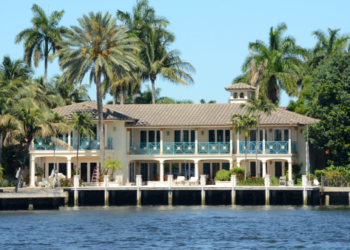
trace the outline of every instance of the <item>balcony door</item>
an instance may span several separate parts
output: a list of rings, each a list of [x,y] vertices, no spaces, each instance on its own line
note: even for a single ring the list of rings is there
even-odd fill
[[[274,132],[274,141],[282,141],[282,130],[280,129],[275,129]]]

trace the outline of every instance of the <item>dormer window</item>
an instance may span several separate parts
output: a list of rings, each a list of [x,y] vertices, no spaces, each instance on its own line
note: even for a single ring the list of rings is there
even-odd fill
[[[240,93],[240,98],[243,99],[244,99],[244,93]]]

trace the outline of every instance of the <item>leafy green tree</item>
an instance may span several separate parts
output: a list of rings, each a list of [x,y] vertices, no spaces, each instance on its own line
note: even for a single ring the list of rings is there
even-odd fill
[[[245,175],[244,177],[246,181],[247,161],[247,138],[249,134],[248,133],[249,128],[253,128],[257,126],[258,122],[256,117],[254,116],[250,116],[246,114],[244,115],[242,115],[244,116],[237,114],[231,116],[230,120],[232,123],[234,128],[234,132],[237,133],[241,131],[243,131],[245,139]]]
[[[100,12],[94,14],[92,12],[78,19],[80,27],[72,26],[72,32],[65,34],[66,39],[63,39],[59,45],[63,47],[53,56],[61,56],[60,61],[61,67],[64,71],[61,78],[74,82],[81,82],[86,74],[90,71],[90,79],[96,84],[97,102],[99,125],[99,135],[101,145],[105,144],[103,128],[103,108],[101,86],[101,77],[112,79],[126,75],[141,66],[137,54],[141,51],[138,44],[139,39],[134,37],[130,37],[128,33],[128,29],[123,26],[116,26],[116,20],[108,12],[104,15]],[[100,153],[101,166],[103,165],[105,156],[105,149],[101,146]]]
[[[75,170],[77,174],[78,173],[79,165],[78,157],[79,153],[80,141],[80,137],[86,137],[90,136],[93,138],[95,135],[93,131],[94,126],[93,117],[91,114],[89,114],[81,112],[77,112],[77,113],[73,115],[71,123],[70,123],[72,130],[77,131],[78,137],[77,151],[76,168]],[[101,149],[103,145],[105,145],[100,143],[101,147],[100,147]]]
[[[286,23],[281,23],[274,29],[272,26],[269,33],[269,43],[267,44],[259,40],[249,44],[249,48],[252,54],[253,55],[247,57],[242,67],[243,75],[236,78],[233,82],[242,81],[251,85],[251,79],[256,74],[248,74],[252,69],[255,72],[263,72],[263,75],[256,80],[260,87],[260,92],[274,103],[278,102],[280,95],[280,89],[284,89],[289,96],[296,96],[298,92],[298,82],[302,77],[304,69],[303,63],[300,57],[305,51],[296,44],[295,38],[290,36],[286,37],[283,37],[284,32],[288,29]],[[251,63],[253,59],[255,63]]]
[[[123,170],[124,168],[122,162],[122,160],[121,162],[117,156],[115,159],[116,160],[110,159],[106,159],[104,165],[103,164],[102,169],[106,171],[106,175],[110,169],[112,177],[113,179],[114,173],[117,170]]]
[[[255,97],[254,99],[248,99],[246,103],[244,103],[240,104],[240,108],[245,108],[246,106],[247,114],[248,115],[252,114],[256,119],[256,147],[258,147],[258,140],[259,128],[260,120],[262,115],[271,116],[272,112],[277,110],[277,106],[271,103],[269,100],[265,99],[259,99]],[[257,158],[258,150],[257,148],[255,149],[256,153],[256,168],[258,168],[258,162]]]
[[[350,144],[350,53],[338,53],[330,56],[319,65],[313,74],[311,90],[311,94],[313,98],[308,104],[308,111],[311,116],[320,120],[319,122],[313,124],[309,124],[309,137],[312,144],[323,153],[327,161],[328,165],[343,166],[350,163],[348,155]]]
[[[143,71],[142,80],[150,80],[152,84],[152,104],[156,104],[155,82],[159,74],[164,79],[176,84],[186,85],[194,83],[194,81],[190,73],[186,72],[195,72],[194,67],[190,63],[182,61],[180,57],[180,52],[176,50],[169,50],[169,46],[175,39],[173,35],[159,26],[158,26],[147,29],[147,34],[144,40],[144,49],[141,54],[141,58],[145,67]]]
[[[25,79],[27,79],[31,77],[33,73],[33,71],[30,67],[26,65],[24,61],[20,60],[14,60],[16,61],[11,60],[11,58],[7,56],[4,56],[3,62],[0,66],[0,74],[2,75],[7,79],[12,80],[20,78]]]
[[[59,22],[64,14],[64,10],[59,12],[55,10],[49,17],[39,5],[34,4],[32,9],[34,16],[31,21],[33,25],[33,27],[24,30],[19,33],[16,37],[16,43],[19,43],[24,40],[25,56],[25,61],[30,67],[32,59],[35,67],[38,67],[40,60],[44,58],[45,67],[44,82],[47,83],[47,68],[48,58],[50,53],[60,49],[58,43],[61,39],[61,36],[69,32],[67,28],[63,26],[59,26]]]

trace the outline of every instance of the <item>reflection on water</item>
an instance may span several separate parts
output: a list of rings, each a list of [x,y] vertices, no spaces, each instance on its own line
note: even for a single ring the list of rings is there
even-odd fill
[[[167,249],[182,248],[186,249],[193,248],[209,249],[232,248],[258,249],[263,248],[310,248],[314,249],[325,248],[345,248],[349,246],[350,240],[350,209],[346,207],[302,207],[284,206],[277,207],[263,206],[248,207],[244,206],[211,206],[185,207],[151,206],[133,207],[99,207],[63,208],[58,211],[12,211],[0,212],[0,230],[1,234],[0,249],[74,249],[78,248],[95,249],[111,249],[126,248],[133,249],[137,248],[144,249],[156,248]]]

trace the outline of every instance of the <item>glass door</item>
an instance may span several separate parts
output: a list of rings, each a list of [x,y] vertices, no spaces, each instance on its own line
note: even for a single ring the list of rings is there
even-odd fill
[[[135,176],[134,163],[130,163],[129,166],[129,182],[134,183],[135,181]]]
[[[250,162],[250,177],[256,177],[256,162]]]
[[[278,178],[282,176],[282,162],[275,162],[275,177],[279,177]]]
[[[59,173],[60,173],[67,177],[67,163],[59,163]]]
[[[274,129],[274,141],[282,141],[282,131],[280,129],[276,129],[275,131]]]
[[[148,181],[148,163],[141,163],[141,169],[142,181]]]
[[[83,180],[83,182],[87,182],[87,163],[81,163],[80,166],[81,180]]]
[[[220,169],[220,163],[212,163],[212,166],[211,179],[214,179],[216,175],[217,171],[221,170]]]

